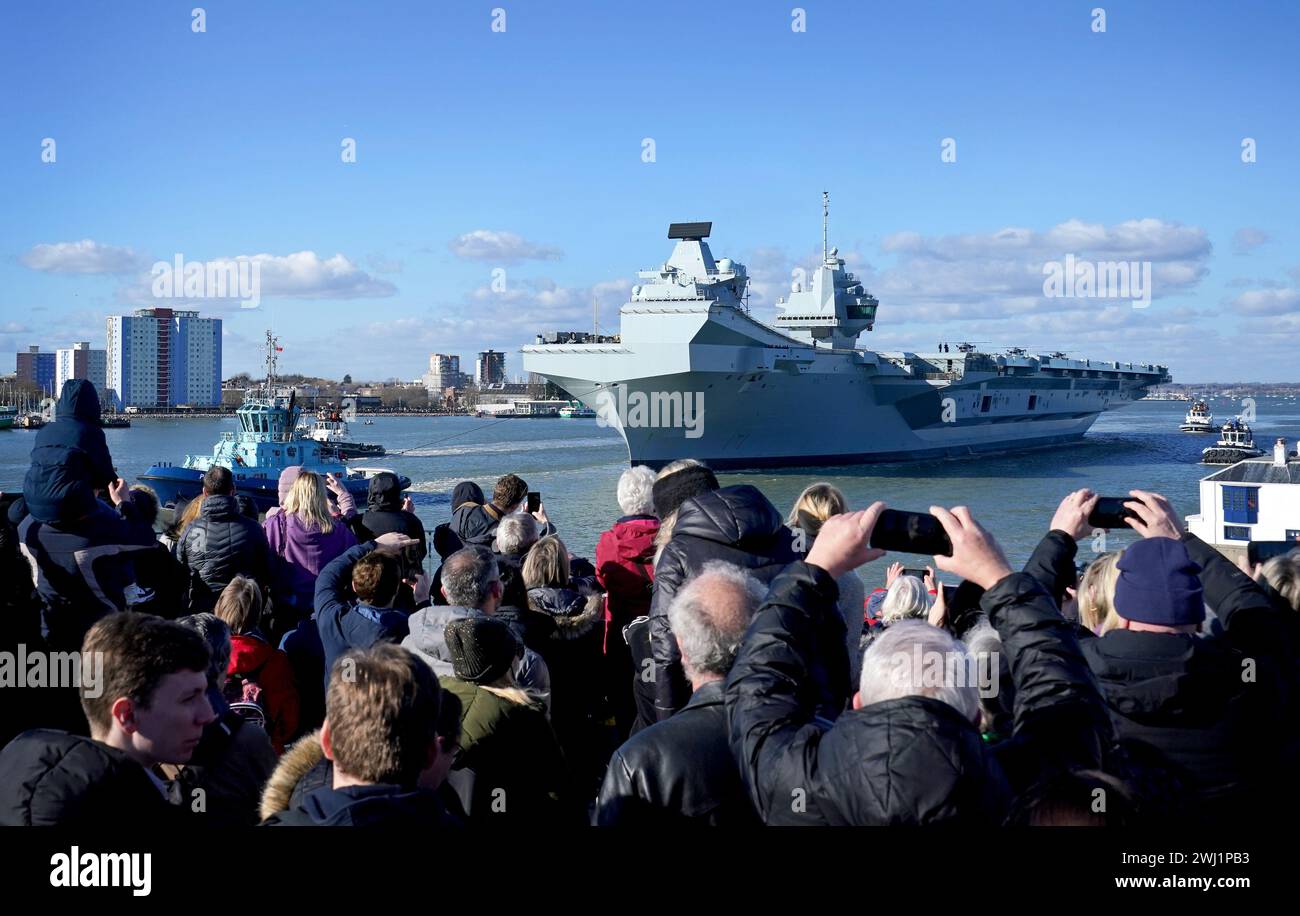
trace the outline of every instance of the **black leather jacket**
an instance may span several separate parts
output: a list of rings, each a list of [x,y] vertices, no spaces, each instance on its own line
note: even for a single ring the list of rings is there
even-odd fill
[[[747,794],[728,744],[722,681],[706,683],[695,692],[686,706],[670,719],[638,732],[616,751],[609,764],[597,801],[593,822],[597,826],[681,825],[685,822],[711,826],[759,826],[759,819]]]

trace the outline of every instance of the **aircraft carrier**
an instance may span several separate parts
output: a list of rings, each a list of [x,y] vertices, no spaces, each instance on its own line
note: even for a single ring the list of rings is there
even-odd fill
[[[630,463],[660,467],[677,458],[695,458],[721,469],[893,462],[963,456],[1063,444],[1081,439],[1101,413],[1141,399],[1149,387],[1172,380],[1165,365],[1069,358],[1064,353],[1030,354],[1018,348],[991,354],[966,343],[927,353],[874,351],[857,347],[858,336],[874,326],[878,304],[823,237],[823,261],[805,283],[795,283],[773,328],[750,316],[745,298],[749,279],[744,265],[726,258],[715,260],[707,242],[712,223],[673,223],[668,236],[677,242],[669,260],[656,269],[643,271],[621,311],[618,341],[542,343],[523,347],[523,368],[545,377],[597,412],[597,422],[617,428],[627,442]]]

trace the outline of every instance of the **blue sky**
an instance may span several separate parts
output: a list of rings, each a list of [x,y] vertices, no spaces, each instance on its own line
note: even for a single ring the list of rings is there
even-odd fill
[[[518,348],[540,330],[590,327],[594,301],[608,329],[637,271],[665,259],[669,221],[712,219],[714,252],[750,266],[755,314],[770,318],[795,266],[810,265],[820,247],[820,191],[832,192],[831,238],[881,301],[877,327],[861,343],[883,349],[931,349],[939,339],[1067,350],[1081,356],[1167,362],[1181,381],[1296,380],[1293,340],[1300,329],[1300,62],[1300,5],[1274,2],[804,2],[806,32],[791,30],[793,3],[580,2],[391,3],[208,1],[204,33],[192,32],[192,1],[119,4],[19,0],[0,7],[0,371],[11,370],[15,349],[104,340],[104,316],[151,304],[148,265],[180,255],[193,262],[264,255],[260,308],[208,301],[201,309],[226,318],[225,373],[256,368],[255,343],[269,325],[281,336],[285,370],[373,378],[419,376],[430,353],[509,349],[508,372],[519,372]],[[1064,255],[1153,261],[1155,301],[1144,310],[1123,301],[1043,298],[1041,266]],[[340,161],[343,138],[356,140],[356,163]],[[956,162],[940,161],[943,138],[956,140]],[[1106,32],[1093,32],[1091,9],[1106,9]],[[1256,141],[1256,162],[1242,162],[1242,138]],[[505,32],[492,31],[493,7],[506,10]],[[45,137],[55,140],[55,162],[41,161]],[[643,162],[643,138],[655,140],[654,162]],[[505,293],[490,287],[496,268],[505,270]]]

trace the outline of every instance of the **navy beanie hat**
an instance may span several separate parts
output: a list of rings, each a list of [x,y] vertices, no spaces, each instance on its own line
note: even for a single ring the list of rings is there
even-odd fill
[[[1127,620],[1162,626],[1200,625],[1205,616],[1202,587],[1198,575],[1201,569],[1190,557],[1183,543],[1178,540],[1157,537],[1139,540],[1126,548],[1117,563],[1119,574],[1116,585],[1114,603],[1116,613]]]

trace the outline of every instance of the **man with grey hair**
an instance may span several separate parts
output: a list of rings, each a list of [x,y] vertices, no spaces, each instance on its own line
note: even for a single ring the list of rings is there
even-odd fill
[[[445,637],[446,625],[454,619],[482,616],[495,617],[501,608],[503,589],[496,556],[485,547],[472,544],[452,554],[444,563],[441,574],[441,589],[448,605],[431,605],[415,612],[409,618],[409,632],[400,644],[425,661],[439,677],[454,676],[453,658]],[[516,682],[533,698],[544,703],[549,711],[550,693],[550,677],[545,663],[537,653],[524,645],[522,631],[507,619],[520,647],[513,671]]]
[[[757,816],[747,796],[728,745],[722,681],[731,666],[752,617],[766,593],[758,579],[732,564],[716,561],[705,564],[700,573],[676,593],[668,612],[693,694],[685,707],[672,717],[637,733],[616,751],[609,764],[592,819],[598,827],[690,823],[717,826],[757,825]]]
[[[519,557],[523,557],[539,538],[537,521],[531,516],[525,513],[516,512],[508,515],[499,523],[496,535],[497,554]]]
[[[967,650],[929,623],[896,623],[867,654],[853,708],[830,723],[817,715],[817,701],[827,690],[816,682],[843,663],[833,657],[844,652],[844,624],[837,610],[836,578],[884,554],[868,545],[884,503],[827,520],[805,561],[792,562],[774,581],[748,632],[727,679],[725,693],[730,741],[748,790],[764,823],[788,825],[1000,824],[1015,792],[1025,792],[1040,779],[1072,768],[1101,769],[1114,737],[1105,704],[1070,627],[1049,595],[1031,575],[1013,572],[993,538],[962,508],[930,507],[952,543],[952,556],[934,556],[935,565],[985,589],[980,605],[997,631],[1008,658],[1015,695],[1015,727],[1011,741],[998,753],[984,744],[977,726],[978,707]]]
[[[498,525],[496,536],[496,558],[503,590],[501,605],[524,610],[528,609],[527,590],[523,582],[522,567],[525,558],[540,536],[539,525],[532,515],[516,511],[504,517]]]

